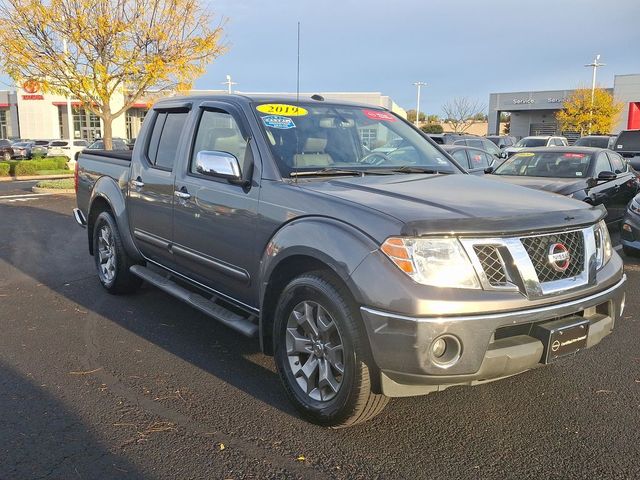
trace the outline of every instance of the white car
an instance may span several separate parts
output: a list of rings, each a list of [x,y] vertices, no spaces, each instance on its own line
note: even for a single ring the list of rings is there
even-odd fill
[[[539,147],[553,147],[555,146],[564,147],[568,146],[568,142],[566,138],[561,136],[529,136],[521,139],[512,147],[505,148],[503,151],[505,153],[507,158],[516,153],[526,148]]]
[[[62,139],[60,140],[53,140],[49,143],[47,156],[64,156],[69,159],[70,167],[73,167],[80,152],[87,148],[89,144],[88,140],[76,139],[72,141],[67,139]]]

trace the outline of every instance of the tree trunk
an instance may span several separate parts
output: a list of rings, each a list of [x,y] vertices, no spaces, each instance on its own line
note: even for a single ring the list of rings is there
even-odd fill
[[[104,150],[112,150],[113,146],[112,137],[113,139],[112,126],[113,118],[111,114],[110,105],[105,105],[102,109],[103,136]]]

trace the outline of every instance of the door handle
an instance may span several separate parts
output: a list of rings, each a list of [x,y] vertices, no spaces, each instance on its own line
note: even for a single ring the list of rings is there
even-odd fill
[[[174,190],[174,195],[179,198],[182,199],[186,200],[191,198],[191,194],[188,193],[188,192],[180,190],[176,190],[175,192]]]
[[[145,187],[144,186],[144,182],[142,182],[140,177],[135,178],[137,179],[131,181],[131,183],[134,187],[139,188]]]

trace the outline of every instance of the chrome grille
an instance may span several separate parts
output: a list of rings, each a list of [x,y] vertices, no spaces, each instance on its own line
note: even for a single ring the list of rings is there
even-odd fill
[[[532,262],[540,283],[544,283],[574,277],[582,273],[584,266],[584,257],[585,253],[584,242],[584,237],[582,231],[574,231],[572,232],[556,233],[552,234],[528,237],[524,237],[520,239]],[[551,265],[548,258],[549,252],[549,247],[555,243],[563,243],[567,248],[570,255],[570,261],[569,266],[565,271],[561,272],[554,270]]]
[[[474,246],[474,251],[477,256],[480,263],[490,285],[494,287],[503,287],[508,285],[507,277],[502,259],[496,246],[490,245],[483,245],[479,244]]]

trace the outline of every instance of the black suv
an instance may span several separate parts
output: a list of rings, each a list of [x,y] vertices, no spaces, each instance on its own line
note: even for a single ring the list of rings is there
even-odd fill
[[[613,148],[613,150],[629,160],[629,162],[635,170],[640,169],[640,130],[622,130],[616,139]]]

